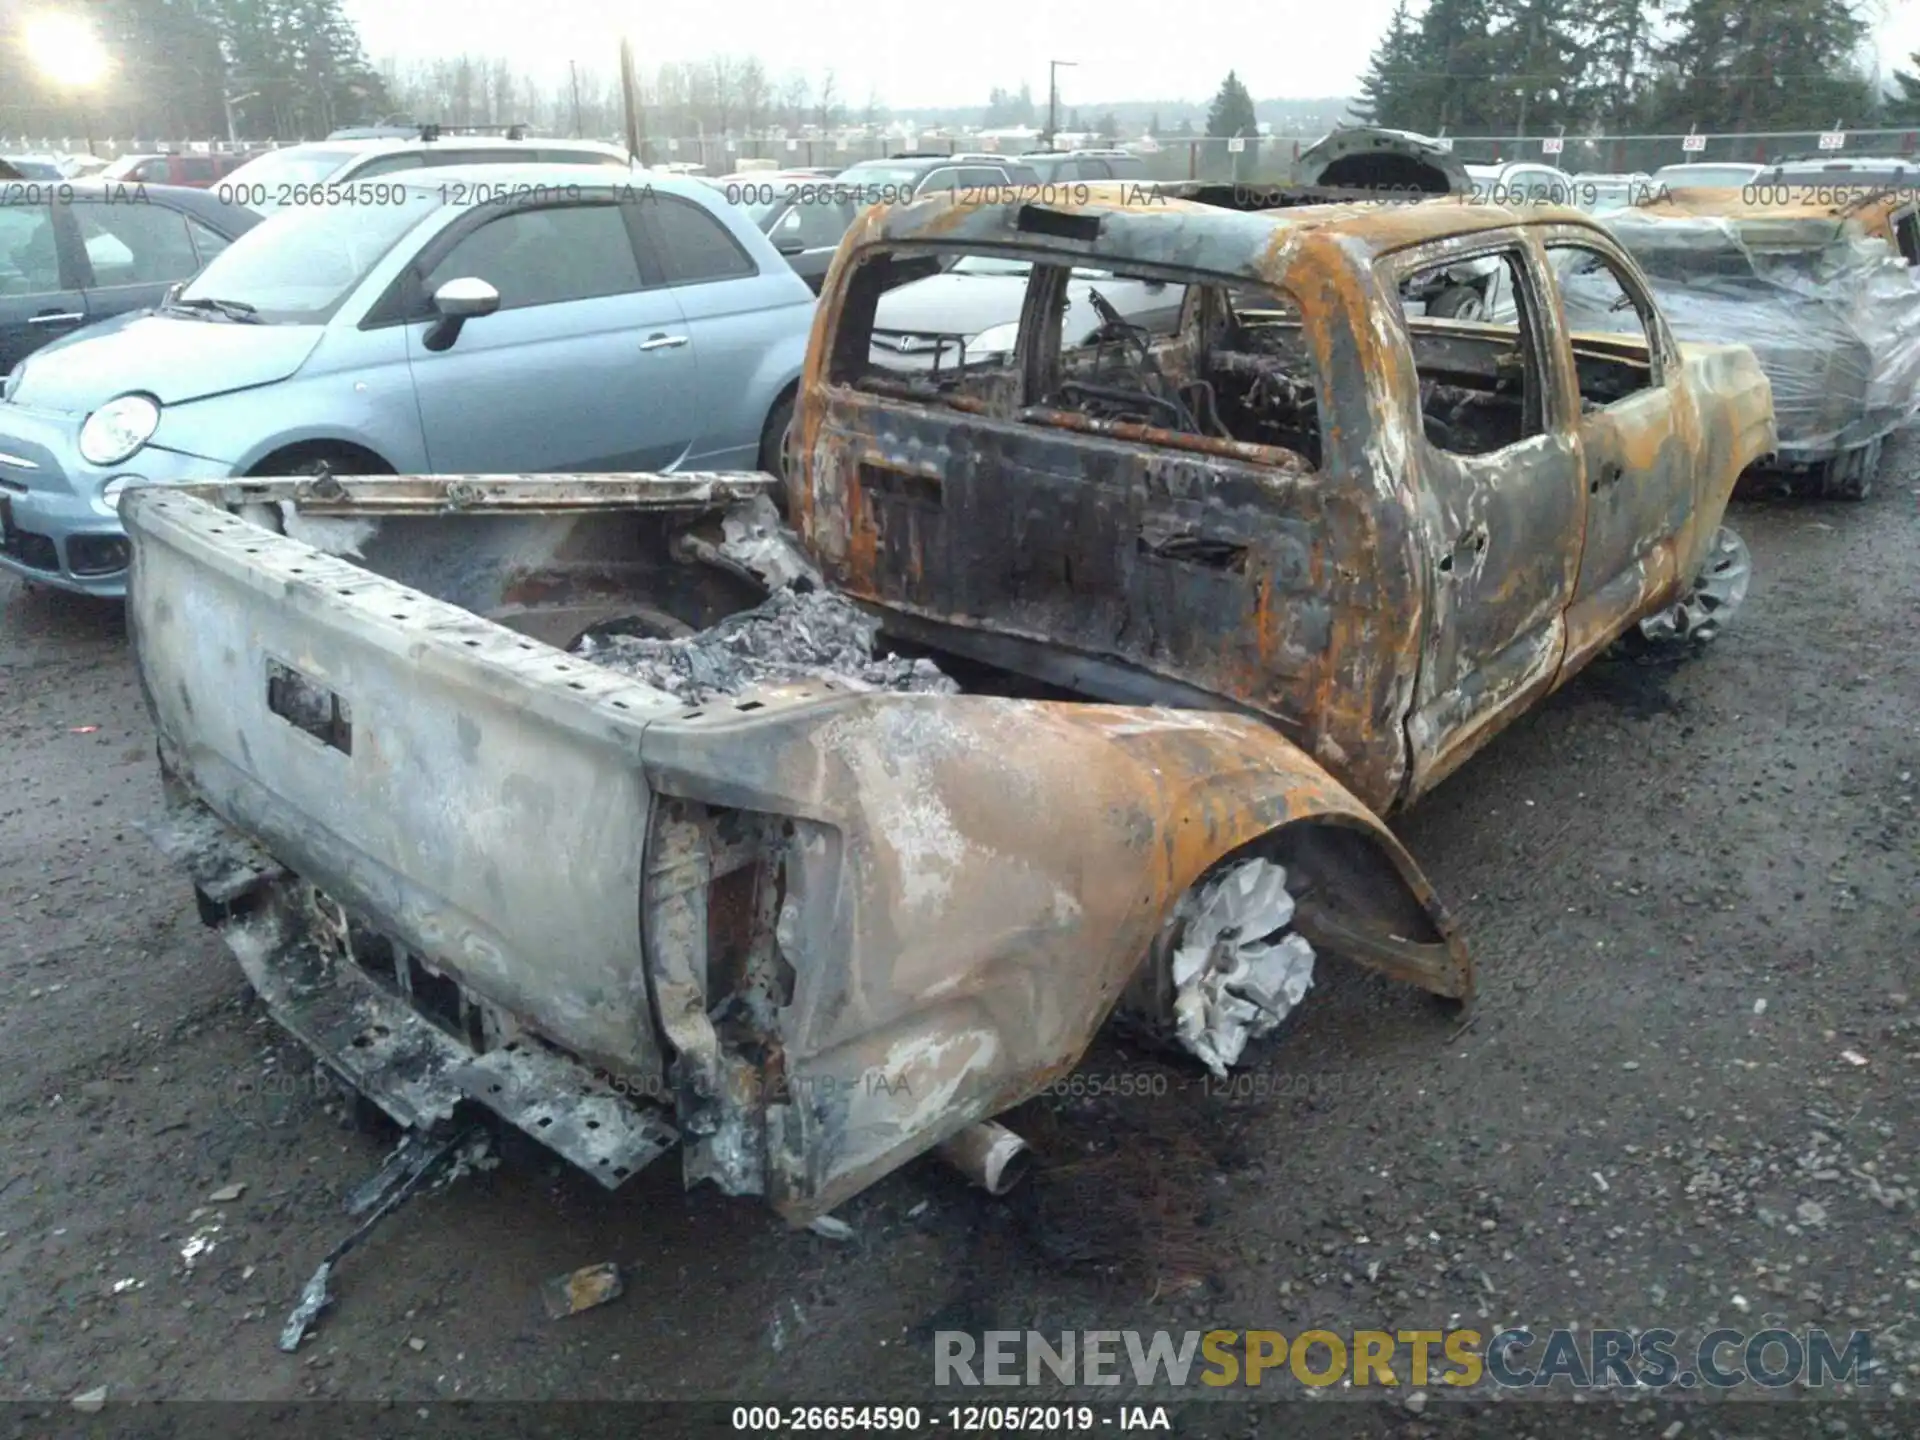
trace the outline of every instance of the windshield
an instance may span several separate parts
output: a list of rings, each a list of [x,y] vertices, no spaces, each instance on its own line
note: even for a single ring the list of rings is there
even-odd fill
[[[277,193],[280,186],[307,185],[325,181],[358,152],[347,149],[310,146],[298,146],[265,154],[235,169],[223,181],[223,187],[254,186],[260,188],[244,193],[232,189],[236,201],[260,210],[280,208],[285,199]]]
[[[1893,161],[1881,166],[1833,165],[1784,165],[1755,178],[1762,183],[1772,181],[1866,186],[1920,178],[1920,170]]]
[[[1653,176],[1655,186],[1675,187],[1730,188],[1743,186],[1755,175],[1755,166],[1684,166],[1663,168]]]
[[[64,173],[57,163],[46,160],[17,157],[6,161],[25,179],[56,179],[65,178]]]
[[[849,169],[836,178],[843,184],[862,186],[911,186],[919,180],[924,171],[917,168],[880,165],[861,165]]]
[[[181,293],[179,302],[208,301],[237,302],[258,312],[258,319],[272,323],[317,324],[326,322],[386,253],[441,204],[433,191],[404,190],[405,200],[399,204],[291,208],[258,225],[217,256]]]

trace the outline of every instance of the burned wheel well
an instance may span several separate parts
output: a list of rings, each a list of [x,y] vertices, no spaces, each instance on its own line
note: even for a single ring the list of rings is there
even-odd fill
[[[1257,857],[1283,866],[1287,873],[1287,887],[1296,904],[1293,926],[1320,952],[1379,969],[1392,977],[1456,1000],[1469,997],[1471,973],[1463,952],[1451,936],[1451,922],[1437,900],[1415,888],[1382,838],[1341,815],[1323,815],[1282,824],[1223,855],[1194,880],[1190,894],[1240,862]],[[1156,956],[1174,939],[1169,928],[1156,941]]]
[[[1255,842],[1256,851],[1305,879],[1305,886],[1295,886],[1296,899],[1325,905],[1344,915],[1363,916],[1401,939],[1424,944],[1442,944],[1445,938],[1437,922],[1376,837],[1361,828],[1329,817],[1287,825]]]
[[[249,476],[269,477],[294,475],[311,472],[316,466],[324,464],[337,475],[387,475],[395,473],[394,467],[370,449],[346,441],[306,441],[283,447],[265,456],[248,471]]]

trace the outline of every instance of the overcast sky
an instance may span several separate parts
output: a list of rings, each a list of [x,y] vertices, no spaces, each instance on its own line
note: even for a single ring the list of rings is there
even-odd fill
[[[1030,85],[1037,100],[1046,96],[1049,57],[1079,62],[1059,73],[1063,104],[1082,105],[1130,99],[1204,101],[1233,66],[1256,97],[1350,95],[1392,8],[1393,0],[1188,0],[1178,5],[1126,0],[1093,8],[1044,0],[1025,5],[954,10],[890,0],[834,0],[830,9],[766,0],[721,0],[705,5],[646,7],[615,0],[343,0],[373,59],[421,60],[454,53],[510,57],[519,70],[550,83],[565,74],[569,59],[614,75],[622,29],[633,36],[643,67],[725,53],[757,53],[775,76],[798,70],[816,84],[832,68],[842,103],[857,111],[872,92],[882,105],[898,109],[985,103],[990,88]],[[1920,49],[1920,0],[1882,0],[1881,52],[1889,65]]]

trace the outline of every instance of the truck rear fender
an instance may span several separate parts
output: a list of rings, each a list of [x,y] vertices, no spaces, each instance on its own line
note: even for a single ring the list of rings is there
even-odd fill
[[[1384,826],[1310,759],[1261,722],[1221,714],[949,696],[857,694],[810,686],[754,694],[650,722],[642,748],[656,805],[645,858],[644,941],[654,1003],[669,1051],[689,1183],[709,1178],[731,1193],[761,1193],[794,1223],[805,1223],[960,1129],[1024,1101],[1073,1067],[1118,1001],[1148,994],[1155,957],[1180,898],[1224,864],[1262,852],[1297,870],[1297,927],[1314,945],[1463,1000],[1471,989],[1468,959],[1432,889]]]

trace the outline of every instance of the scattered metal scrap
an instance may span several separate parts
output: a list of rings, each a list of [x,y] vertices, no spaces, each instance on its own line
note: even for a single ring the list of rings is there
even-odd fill
[[[626,635],[584,636],[576,652],[596,663],[633,677],[693,705],[721,695],[737,695],[754,686],[825,678],[849,689],[941,694],[956,694],[959,686],[928,660],[876,654],[879,624],[841,596],[823,590],[788,588],[778,590],[762,604],[695,635],[667,639]]]
[[[458,1130],[408,1134],[378,1172],[349,1196],[344,1207],[349,1216],[367,1216],[360,1225],[332,1248],[306,1284],[281,1333],[277,1347],[286,1353],[295,1351],[331,1300],[328,1288],[333,1269],[345,1255],[358,1246],[381,1221],[424,1188],[441,1189],[483,1163],[490,1153],[490,1142],[483,1128],[477,1125]]]
[[[549,1317],[557,1320],[609,1302],[624,1293],[624,1286],[618,1265],[612,1261],[588,1266],[548,1280],[542,1287],[543,1300]]]

